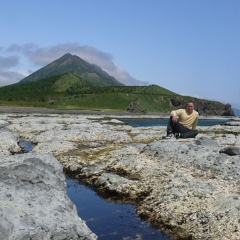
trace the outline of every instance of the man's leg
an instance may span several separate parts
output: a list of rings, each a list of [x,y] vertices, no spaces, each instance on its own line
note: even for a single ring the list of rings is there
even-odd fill
[[[172,115],[169,119],[167,129],[167,135],[170,134],[174,133],[173,132],[173,127],[174,123],[172,121]]]
[[[178,137],[183,138],[193,138],[198,134],[198,130],[193,130],[189,129],[178,122],[174,124],[173,127],[173,132],[180,133],[180,136]]]
[[[198,134],[198,130],[191,130],[185,133],[183,133],[183,138],[193,138]]]
[[[168,122],[167,129],[167,135],[162,137],[164,138],[162,139],[170,139],[172,137],[173,131],[173,126],[172,117],[170,117]]]

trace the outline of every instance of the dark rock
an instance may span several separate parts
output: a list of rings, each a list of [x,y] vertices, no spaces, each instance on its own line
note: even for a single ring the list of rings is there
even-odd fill
[[[171,98],[173,99],[170,99],[171,103],[174,107],[178,107],[178,106],[182,105],[182,99],[175,98]]]
[[[220,150],[219,153],[224,153],[230,156],[239,155],[240,155],[240,147],[236,147],[232,146],[234,147],[226,147]]]
[[[145,113],[143,114],[147,113],[147,110],[145,109],[140,109],[139,105],[139,101],[137,97],[136,99],[133,99],[135,100],[131,103],[130,104],[127,109],[127,111],[131,112],[132,113]]]
[[[234,113],[233,109],[232,109],[230,104],[223,104],[219,102],[205,100],[196,98],[191,100],[195,103],[195,107],[196,111],[198,111],[200,115],[209,115],[228,116],[235,116]],[[177,98],[171,98],[170,100],[173,107],[181,108],[185,108],[186,106],[187,101],[186,101],[179,97],[180,98],[175,97]]]
[[[222,116],[235,116],[234,111],[231,107],[231,105],[230,104],[226,104],[224,108],[224,110],[222,114]]]

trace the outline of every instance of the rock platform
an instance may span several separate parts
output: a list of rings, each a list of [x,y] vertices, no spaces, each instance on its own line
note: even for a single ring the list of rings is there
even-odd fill
[[[118,120],[116,115],[58,114],[49,113],[45,114],[1,113],[0,118],[0,134],[7,140],[0,145],[1,154],[0,159],[1,178],[7,187],[9,177],[13,183],[9,190],[3,186],[0,193],[4,198],[4,207],[0,212],[1,216],[7,216],[16,220],[12,222],[7,217],[0,219],[0,229],[9,229],[9,235],[19,231],[20,218],[24,218],[26,222],[31,222],[31,230],[41,226],[43,217],[51,219],[49,228],[60,224],[59,232],[64,233],[74,223],[70,222],[76,218],[76,211],[64,193],[63,178],[60,162],[66,171],[72,174],[77,178],[96,188],[98,192],[106,197],[114,198],[127,202],[136,203],[138,215],[166,233],[177,239],[224,239],[239,240],[240,230],[240,128],[239,119],[224,125],[218,125],[210,127],[198,127],[200,133],[195,139],[163,140],[162,136],[166,134],[166,127],[132,127]],[[39,207],[42,203],[43,195],[49,204],[51,197],[58,200],[59,211],[65,216],[70,213],[69,222],[65,225],[61,220],[58,212],[53,216],[54,208],[48,216],[42,214]],[[30,154],[10,155],[19,151],[18,139],[23,139],[31,142],[36,145]],[[72,229],[81,235],[82,231],[90,233],[80,219]],[[35,201],[37,192],[25,186],[39,186],[39,200]],[[17,192],[21,186],[31,198],[24,198],[23,194]],[[54,193],[47,189],[54,189],[61,192],[60,196],[54,197]],[[48,175],[53,175],[54,181],[49,185]],[[28,173],[38,168],[36,175],[32,175]],[[19,204],[12,202],[15,198],[19,200]],[[89,239],[96,237],[93,233]],[[86,230],[80,230],[81,226]],[[160,117],[156,115],[151,117]]]

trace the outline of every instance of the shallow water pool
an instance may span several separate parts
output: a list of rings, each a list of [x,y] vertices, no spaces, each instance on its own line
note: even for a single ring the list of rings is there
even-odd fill
[[[89,188],[77,181],[69,177],[66,178],[67,188],[67,192],[69,197],[76,206],[78,211],[78,215],[83,219],[91,230],[97,235],[99,240],[130,240],[134,239],[139,240],[170,240],[171,238],[163,234],[158,230],[154,228],[147,222],[141,220],[137,215],[135,211],[135,206],[128,204],[120,204],[113,201],[107,201],[98,196],[95,191]]]
[[[101,198],[94,190],[75,180],[70,177],[66,176],[67,193],[72,202],[76,205],[78,213],[81,219],[85,220],[89,228],[97,235],[99,240],[134,240],[132,239],[141,240],[150,240],[154,239],[163,240],[170,240],[171,238],[163,234],[158,230],[154,228],[148,223],[140,219],[137,215],[135,211],[135,206],[128,204],[120,204],[113,201],[108,201]],[[34,146],[30,141],[20,140],[19,144],[23,149],[23,153],[31,152]]]

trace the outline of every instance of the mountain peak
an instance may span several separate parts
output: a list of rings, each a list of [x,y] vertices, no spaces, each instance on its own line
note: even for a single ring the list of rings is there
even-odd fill
[[[87,81],[99,86],[121,86],[125,85],[121,83],[101,69],[100,67],[93,64],[90,64],[79,57],[75,55],[69,54],[71,53],[66,53],[61,57],[42,68],[33,73],[27,77],[21,80],[18,84],[23,84],[37,81],[58,75],[71,73],[76,75],[82,78]]]

